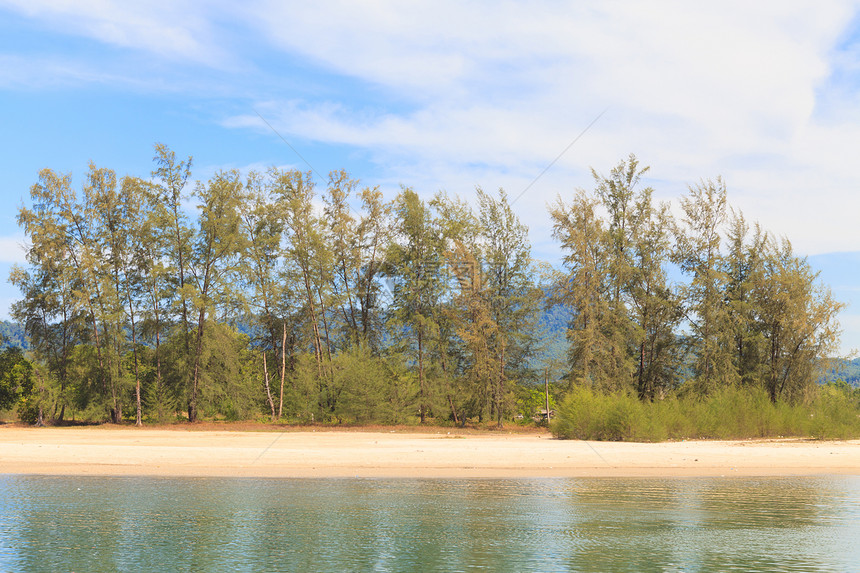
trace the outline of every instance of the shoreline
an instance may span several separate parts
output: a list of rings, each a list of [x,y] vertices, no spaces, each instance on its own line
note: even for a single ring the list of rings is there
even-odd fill
[[[424,430],[324,430],[244,431],[212,429],[157,429],[126,427],[60,427],[40,428],[0,426],[0,474],[103,476],[295,478],[452,478],[675,477],[860,475],[860,440],[840,441],[785,440],[703,441],[645,443],[557,440],[547,433],[475,433],[444,429]]]

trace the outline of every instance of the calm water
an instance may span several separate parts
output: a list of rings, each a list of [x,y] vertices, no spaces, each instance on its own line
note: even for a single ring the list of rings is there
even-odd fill
[[[860,571],[860,477],[767,479],[701,479],[381,480],[350,479],[300,480],[45,477],[0,475],[0,570],[5,571],[435,571],[769,571]]]

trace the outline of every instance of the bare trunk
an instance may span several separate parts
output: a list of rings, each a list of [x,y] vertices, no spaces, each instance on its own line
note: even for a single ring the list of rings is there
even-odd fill
[[[332,363],[332,359],[330,342],[329,333],[326,315],[326,309],[323,300],[321,291],[318,289],[318,293],[320,305],[320,314],[322,319],[324,330],[326,345],[326,350],[329,374],[331,378],[332,385],[334,385],[334,375]]]
[[[274,423],[275,419],[275,408],[273,399],[272,394],[270,388],[270,384],[267,366],[267,358],[265,348],[262,352],[264,372],[264,378],[267,397],[271,410],[271,419]]]
[[[318,368],[318,375],[321,381],[323,376],[322,357],[322,347],[313,295],[308,277],[306,271],[303,271],[303,275],[311,318],[314,341],[315,356]]]
[[[283,323],[283,331],[281,359],[280,382],[280,391],[278,413],[277,417],[280,419],[282,415],[283,407],[283,399],[286,364],[286,341],[287,337],[286,324],[286,320]]]
[[[156,392],[159,393],[162,391],[162,375],[160,357],[160,330],[159,307],[155,284],[151,284],[151,289],[150,293],[153,303],[153,309],[155,317],[155,351],[156,373]],[[160,405],[159,407],[158,417],[161,417]]]
[[[426,414],[425,393],[425,386],[423,364],[423,328],[419,326],[417,335],[418,337],[418,364],[419,386],[419,399],[420,397],[419,407],[420,423],[425,423]]]
[[[549,397],[548,380],[548,367],[545,370],[545,409],[546,415],[547,425],[549,425],[551,420],[550,419]]]
[[[138,352],[136,340],[136,324],[132,315],[131,322],[131,329],[133,349],[135,379],[136,415],[136,426],[142,426],[142,413],[141,390],[139,371],[139,365]]]
[[[500,429],[503,425],[502,420],[503,415],[502,406],[505,382],[505,345],[502,341],[499,363],[498,382],[496,400],[496,407],[497,425]]]
[[[460,423],[457,412],[450,394],[449,393],[447,397],[448,399],[450,408],[451,408],[453,419],[455,423],[455,424],[460,425]]]
[[[188,412],[189,422],[196,422],[198,414],[197,407],[197,398],[201,357],[202,353],[204,324],[205,322],[205,310],[201,309],[199,316],[196,340],[195,360],[194,362],[192,383],[191,394],[188,407]]]
[[[452,414],[455,424],[459,425],[459,418],[450,393],[449,381],[447,369],[447,362],[445,358],[444,359],[445,354],[443,352],[443,356],[441,360],[441,365],[443,373],[445,377],[446,385],[447,397]]]

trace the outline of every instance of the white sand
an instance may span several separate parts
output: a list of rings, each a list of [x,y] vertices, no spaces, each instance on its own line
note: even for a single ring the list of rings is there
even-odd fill
[[[296,477],[494,477],[757,476],[845,474],[860,475],[860,440],[840,442],[784,440],[737,441],[694,441],[641,444],[555,440],[548,434],[464,434],[435,430],[424,433],[381,431],[293,431],[279,432],[170,429],[141,429],[125,427],[26,428],[0,425],[0,473],[37,474],[177,476]]]

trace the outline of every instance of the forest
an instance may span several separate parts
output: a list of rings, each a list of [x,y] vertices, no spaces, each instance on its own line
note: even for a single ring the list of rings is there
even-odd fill
[[[83,420],[137,423],[213,419],[308,423],[384,423],[502,424],[531,418],[585,388],[593,396],[622,396],[647,405],[681,397],[706,398],[728,389],[755,389],[773,404],[796,404],[814,397],[818,379],[839,346],[838,313],[842,307],[786,238],[777,238],[728,205],[726,187],[719,178],[695,183],[679,201],[679,217],[639,181],[646,171],[632,154],[604,175],[594,170],[594,189],[572,191],[548,206],[548,221],[564,255],[560,269],[532,258],[528,233],[506,192],[476,191],[474,205],[442,191],[426,199],[406,185],[388,202],[378,188],[364,187],[344,171],[333,171],[319,189],[312,172],[273,168],[265,172],[221,171],[205,182],[192,179],[192,158],[178,159],[170,148],[157,144],[150,178],[126,177],[92,163],[78,191],[70,175],[42,169],[17,217],[27,237],[27,265],[13,268],[10,279],[22,292],[11,313],[28,335],[29,349],[9,358],[18,370],[5,376],[6,408],[16,404],[20,419],[35,422]]]

